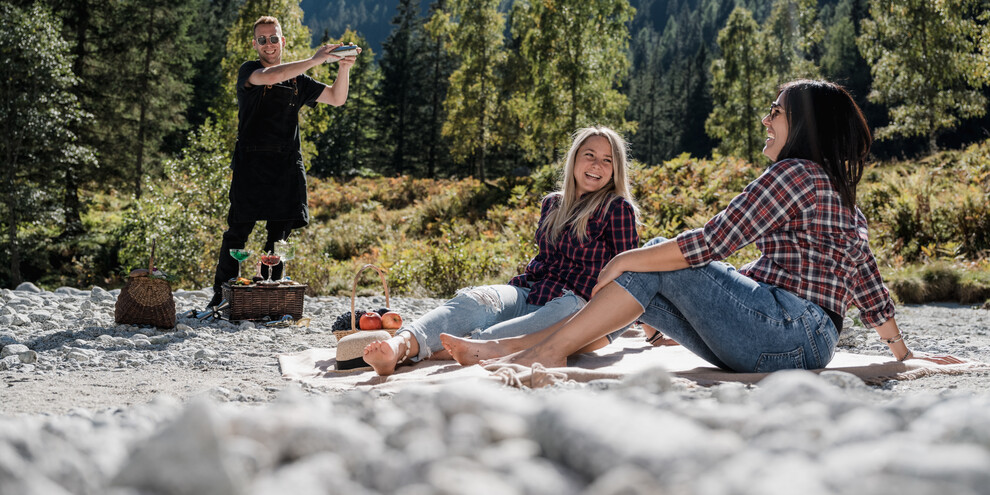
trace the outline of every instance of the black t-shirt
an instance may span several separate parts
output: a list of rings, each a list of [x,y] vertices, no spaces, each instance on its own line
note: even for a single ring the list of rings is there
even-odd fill
[[[238,112],[238,137],[232,163],[233,175],[230,193],[232,219],[237,222],[264,220],[290,220],[295,228],[308,224],[305,169],[302,161],[298,113],[303,105],[315,106],[316,100],[327,86],[304,74],[273,85],[245,86],[250,75],[264,66],[258,60],[243,63],[239,70],[237,86]]]

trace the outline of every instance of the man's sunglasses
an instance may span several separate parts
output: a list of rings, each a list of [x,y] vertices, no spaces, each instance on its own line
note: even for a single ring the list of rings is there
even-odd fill
[[[259,36],[257,39],[257,43],[260,45],[265,45],[269,40],[273,44],[278,44],[280,40],[280,37],[276,35],[272,35],[267,38],[264,36]]]

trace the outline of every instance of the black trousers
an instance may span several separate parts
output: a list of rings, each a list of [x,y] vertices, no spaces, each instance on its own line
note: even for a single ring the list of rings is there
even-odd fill
[[[240,249],[244,248],[257,222],[233,222],[228,214],[227,222],[229,227],[223,234],[217,265],[213,289],[215,294],[213,303],[219,302],[219,295],[222,291],[222,284],[232,278],[236,278],[238,271],[238,262],[229,253],[229,249]],[[273,251],[276,241],[288,239],[291,232],[291,221],[266,221],[267,237],[263,251],[268,252]],[[249,262],[245,262],[242,268],[241,276],[249,278],[255,274],[254,266],[259,252],[253,251]],[[272,268],[271,279],[279,279],[282,275],[283,265],[280,263]],[[262,264],[262,276],[268,276],[269,267]]]

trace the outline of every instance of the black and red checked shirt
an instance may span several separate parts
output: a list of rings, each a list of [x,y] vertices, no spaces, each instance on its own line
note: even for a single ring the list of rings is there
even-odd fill
[[[587,300],[591,298],[591,291],[597,282],[598,273],[616,254],[639,246],[639,238],[636,228],[636,213],[631,203],[616,195],[589,217],[586,232],[586,239],[582,243],[568,228],[555,243],[550,241],[545,222],[550,211],[558,206],[562,199],[559,194],[551,194],[543,200],[539,224],[535,235],[539,250],[538,254],[530,261],[523,273],[510,280],[509,285],[531,288],[526,302],[536,305],[542,305],[570,290]]]
[[[799,159],[786,159],[773,164],[703,227],[682,233],[676,239],[682,253],[692,267],[702,266],[712,261],[721,260],[753,241],[762,254],[758,259],[743,266],[739,272],[755,280],[780,287],[843,317],[850,303],[860,308],[862,322],[871,327],[879,326],[894,316],[894,304],[883,282],[875,259],[869,247],[866,218],[858,208],[853,212],[846,208],[823,169],[813,162]]]

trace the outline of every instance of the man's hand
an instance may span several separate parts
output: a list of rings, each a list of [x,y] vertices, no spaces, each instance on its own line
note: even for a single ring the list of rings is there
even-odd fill
[[[330,61],[336,61],[341,58],[331,54],[332,50],[343,45],[339,43],[337,44],[329,44],[318,47],[311,59],[321,64]]]
[[[339,62],[341,68],[349,69],[356,61],[357,57],[356,55],[342,56],[332,53],[333,50],[344,45],[341,42],[336,44],[332,44],[324,45],[318,48],[312,59],[320,63],[329,62]],[[359,55],[362,51],[361,47],[355,47]]]

